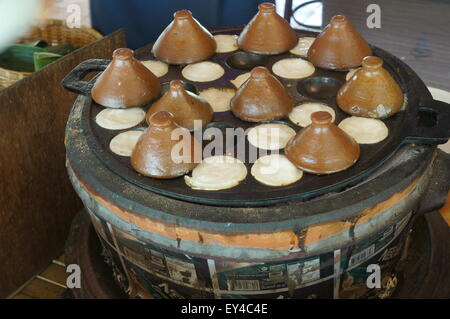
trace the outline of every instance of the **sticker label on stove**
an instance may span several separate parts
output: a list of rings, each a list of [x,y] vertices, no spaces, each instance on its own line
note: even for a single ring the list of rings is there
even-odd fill
[[[355,266],[355,265],[363,262],[371,257],[375,254],[375,245],[371,245],[371,246],[356,254],[351,256],[349,263],[349,267],[351,267]]]
[[[117,241],[120,249],[127,260],[138,266],[145,271],[153,274],[162,278],[170,279],[172,281],[181,285],[200,288],[211,289],[212,287],[211,279],[209,275],[208,265],[205,259],[189,257],[185,255],[174,252],[145,243],[137,241],[132,241],[122,237],[117,237]]]
[[[289,279],[290,281],[294,282],[297,286],[301,286],[315,281],[320,280],[320,258],[313,258],[315,259],[306,260],[303,262],[297,262],[292,264],[287,264],[287,268]]]
[[[255,292],[262,291],[271,291],[289,288],[297,289],[299,287],[304,286],[317,281],[321,279],[321,261],[320,257],[309,258],[311,259],[291,261],[286,263],[253,265],[225,262],[216,262],[215,267],[220,289],[230,291],[251,291]],[[332,277],[332,272],[329,276]]]
[[[196,274],[195,265],[192,263],[169,257],[166,257],[166,261],[169,272],[172,279],[185,283],[192,285],[198,285],[197,275]]]

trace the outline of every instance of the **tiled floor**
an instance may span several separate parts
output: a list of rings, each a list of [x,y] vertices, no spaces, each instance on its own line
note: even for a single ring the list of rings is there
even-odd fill
[[[26,286],[11,298],[13,299],[59,299],[61,295],[66,288],[66,280],[67,276],[63,256],[53,261],[51,265],[43,272],[30,281]]]

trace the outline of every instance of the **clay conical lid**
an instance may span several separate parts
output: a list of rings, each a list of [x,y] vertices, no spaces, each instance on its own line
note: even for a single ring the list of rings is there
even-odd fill
[[[95,102],[103,106],[113,108],[125,108],[145,105],[158,97],[161,93],[162,88],[159,79],[139,61],[134,58],[132,49],[121,48],[114,51],[112,61],[105,71],[100,75],[92,89],[92,97]]]
[[[256,15],[243,30],[238,40],[238,44],[240,48],[246,51],[266,55],[274,55],[283,53],[289,51],[297,45],[298,39],[296,32],[291,27],[288,22],[276,13],[276,6],[272,3],[263,3],[259,5],[259,11]]]
[[[212,121],[214,112],[210,104],[204,99],[186,90],[185,89],[182,82],[178,80],[170,82],[170,87],[166,94],[159,100],[153,104],[147,113],[146,117],[148,124],[152,115],[160,111],[166,111],[171,113],[174,117],[175,122],[179,125],[191,131],[195,128],[194,121],[200,121],[203,127]]]
[[[201,146],[192,136],[189,131],[181,127],[176,124],[172,115],[167,112],[158,112],[151,118],[149,127],[138,141],[131,158],[131,165],[136,171],[145,176],[163,179],[168,179],[183,176],[195,168],[201,160],[202,152]],[[179,138],[173,139],[176,135]]]
[[[197,21],[189,10],[181,10],[174,13],[174,21],[164,30],[155,43],[153,47],[152,52],[157,59],[170,64],[187,64],[206,60],[215,54],[217,45],[212,34]]]
[[[354,116],[376,118],[385,118],[391,116],[399,111],[404,106],[404,95],[401,89],[397,83],[383,66],[383,60],[378,57],[371,56],[364,59],[362,64],[363,66],[339,91],[337,97],[337,101],[340,108],[345,112]]]
[[[330,174],[345,170],[354,165],[359,158],[360,154],[360,148],[356,141],[348,135],[342,130],[332,123],[332,115],[327,112],[317,112],[312,115],[312,124],[308,127],[300,131],[295,138],[290,141],[285,150],[285,153],[289,160],[299,168],[307,172],[323,175],[324,174]]]
[[[308,55],[309,61],[316,66],[324,69],[339,70],[346,70],[360,66],[364,57],[372,55],[372,50],[365,40],[353,27],[349,22],[347,17],[339,15],[333,17],[330,23],[316,39],[313,43],[309,50]]]
[[[294,106],[294,102],[283,85],[264,67],[256,67],[251,71],[251,75],[248,81],[242,85],[231,102],[231,110],[235,116],[245,121],[254,122],[262,122],[280,119],[288,115],[292,110]]]

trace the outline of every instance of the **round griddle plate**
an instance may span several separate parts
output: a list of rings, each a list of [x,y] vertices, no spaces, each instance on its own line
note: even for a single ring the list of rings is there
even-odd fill
[[[336,192],[356,184],[366,178],[390,158],[402,144],[411,142],[433,144],[444,143],[449,129],[440,127],[439,123],[448,123],[449,114],[443,112],[443,106],[433,100],[421,81],[409,67],[385,51],[374,47],[374,54],[381,57],[385,62],[385,67],[397,81],[406,95],[408,103],[407,109],[384,121],[390,130],[389,137],[380,143],[372,145],[361,145],[361,158],[354,166],[347,170],[333,175],[319,176],[306,173],[302,180],[290,186],[276,188],[263,185],[255,180],[250,173],[252,163],[246,163],[249,173],[247,179],[235,188],[214,192],[192,190],[185,183],[183,178],[168,180],[159,180],[142,176],[132,169],[129,158],[116,155],[109,150],[109,143],[115,136],[125,131],[109,131],[98,126],[95,121],[95,116],[105,108],[92,101],[89,95],[92,84],[80,81],[88,72],[104,70],[110,61],[100,60],[89,60],[75,69],[63,82],[64,86],[70,90],[86,95],[81,125],[86,135],[89,146],[108,168],[129,182],[152,192],[178,199],[198,203],[221,206],[265,206],[288,201],[303,200],[331,192]],[[239,51],[222,54],[217,54],[209,60],[220,64],[225,70],[225,76],[215,81],[204,83],[191,82],[181,76],[182,66],[170,66],[168,74],[160,79],[165,88],[171,80],[179,79],[194,85],[197,92],[213,87],[218,88],[234,88],[230,81],[239,75],[250,71],[255,65],[263,63],[270,71],[277,61],[287,58],[300,58],[290,53],[262,58]],[[289,80],[278,77],[294,99],[296,105],[306,102],[319,102],[329,104],[336,112],[336,125],[349,116],[339,109],[335,102],[336,91],[345,81],[346,72],[327,71],[317,68],[313,75],[303,80]],[[214,122],[209,126],[222,129],[229,127],[248,129],[257,125],[239,120],[229,112],[215,113]],[[149,46],[138,51],[136,55],[139,60],[154,59]],[[227,29],[218,33],[238,34],[240,29]],[[276,122],[285,123],[299,131],[287,118]],[[245,139],[247,152],[252,148]],[[308,33],[299,33],[299,36],[312,36]],[[317,94],[317,85],[322,93]],[[310,92],[310,96],[304,96],[305,92]],[[146,129],[142,126],[134,129]],[[151,106],[147,105],[145,111]]]

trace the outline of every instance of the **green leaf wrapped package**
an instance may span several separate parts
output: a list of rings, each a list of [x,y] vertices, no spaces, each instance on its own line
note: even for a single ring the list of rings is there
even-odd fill
[[[79,48],[70,44],[65,44],[54,46],[48,46],[47,42],[40,40],[21,44],[16,44],[11,46],[5,51],[0,54],[0,67],[6,69],[21,72],[31,73],[40,70],[45,66],[70,53],[78,49]]]
[[[57,60],[62,57],[62,55],[48,52],[37,52],[35,53],[34,54],[34,67],[35,71],[37,71],[41,69],[47,65]]]
[[[34,72],[34,53],[39,52],[46,52],[46,50],[40,47],[30,46],[20,44],[16,44],[9,47],[7,50],[0,54],[0,67],[5,69],[12,70],[20,72]]]

